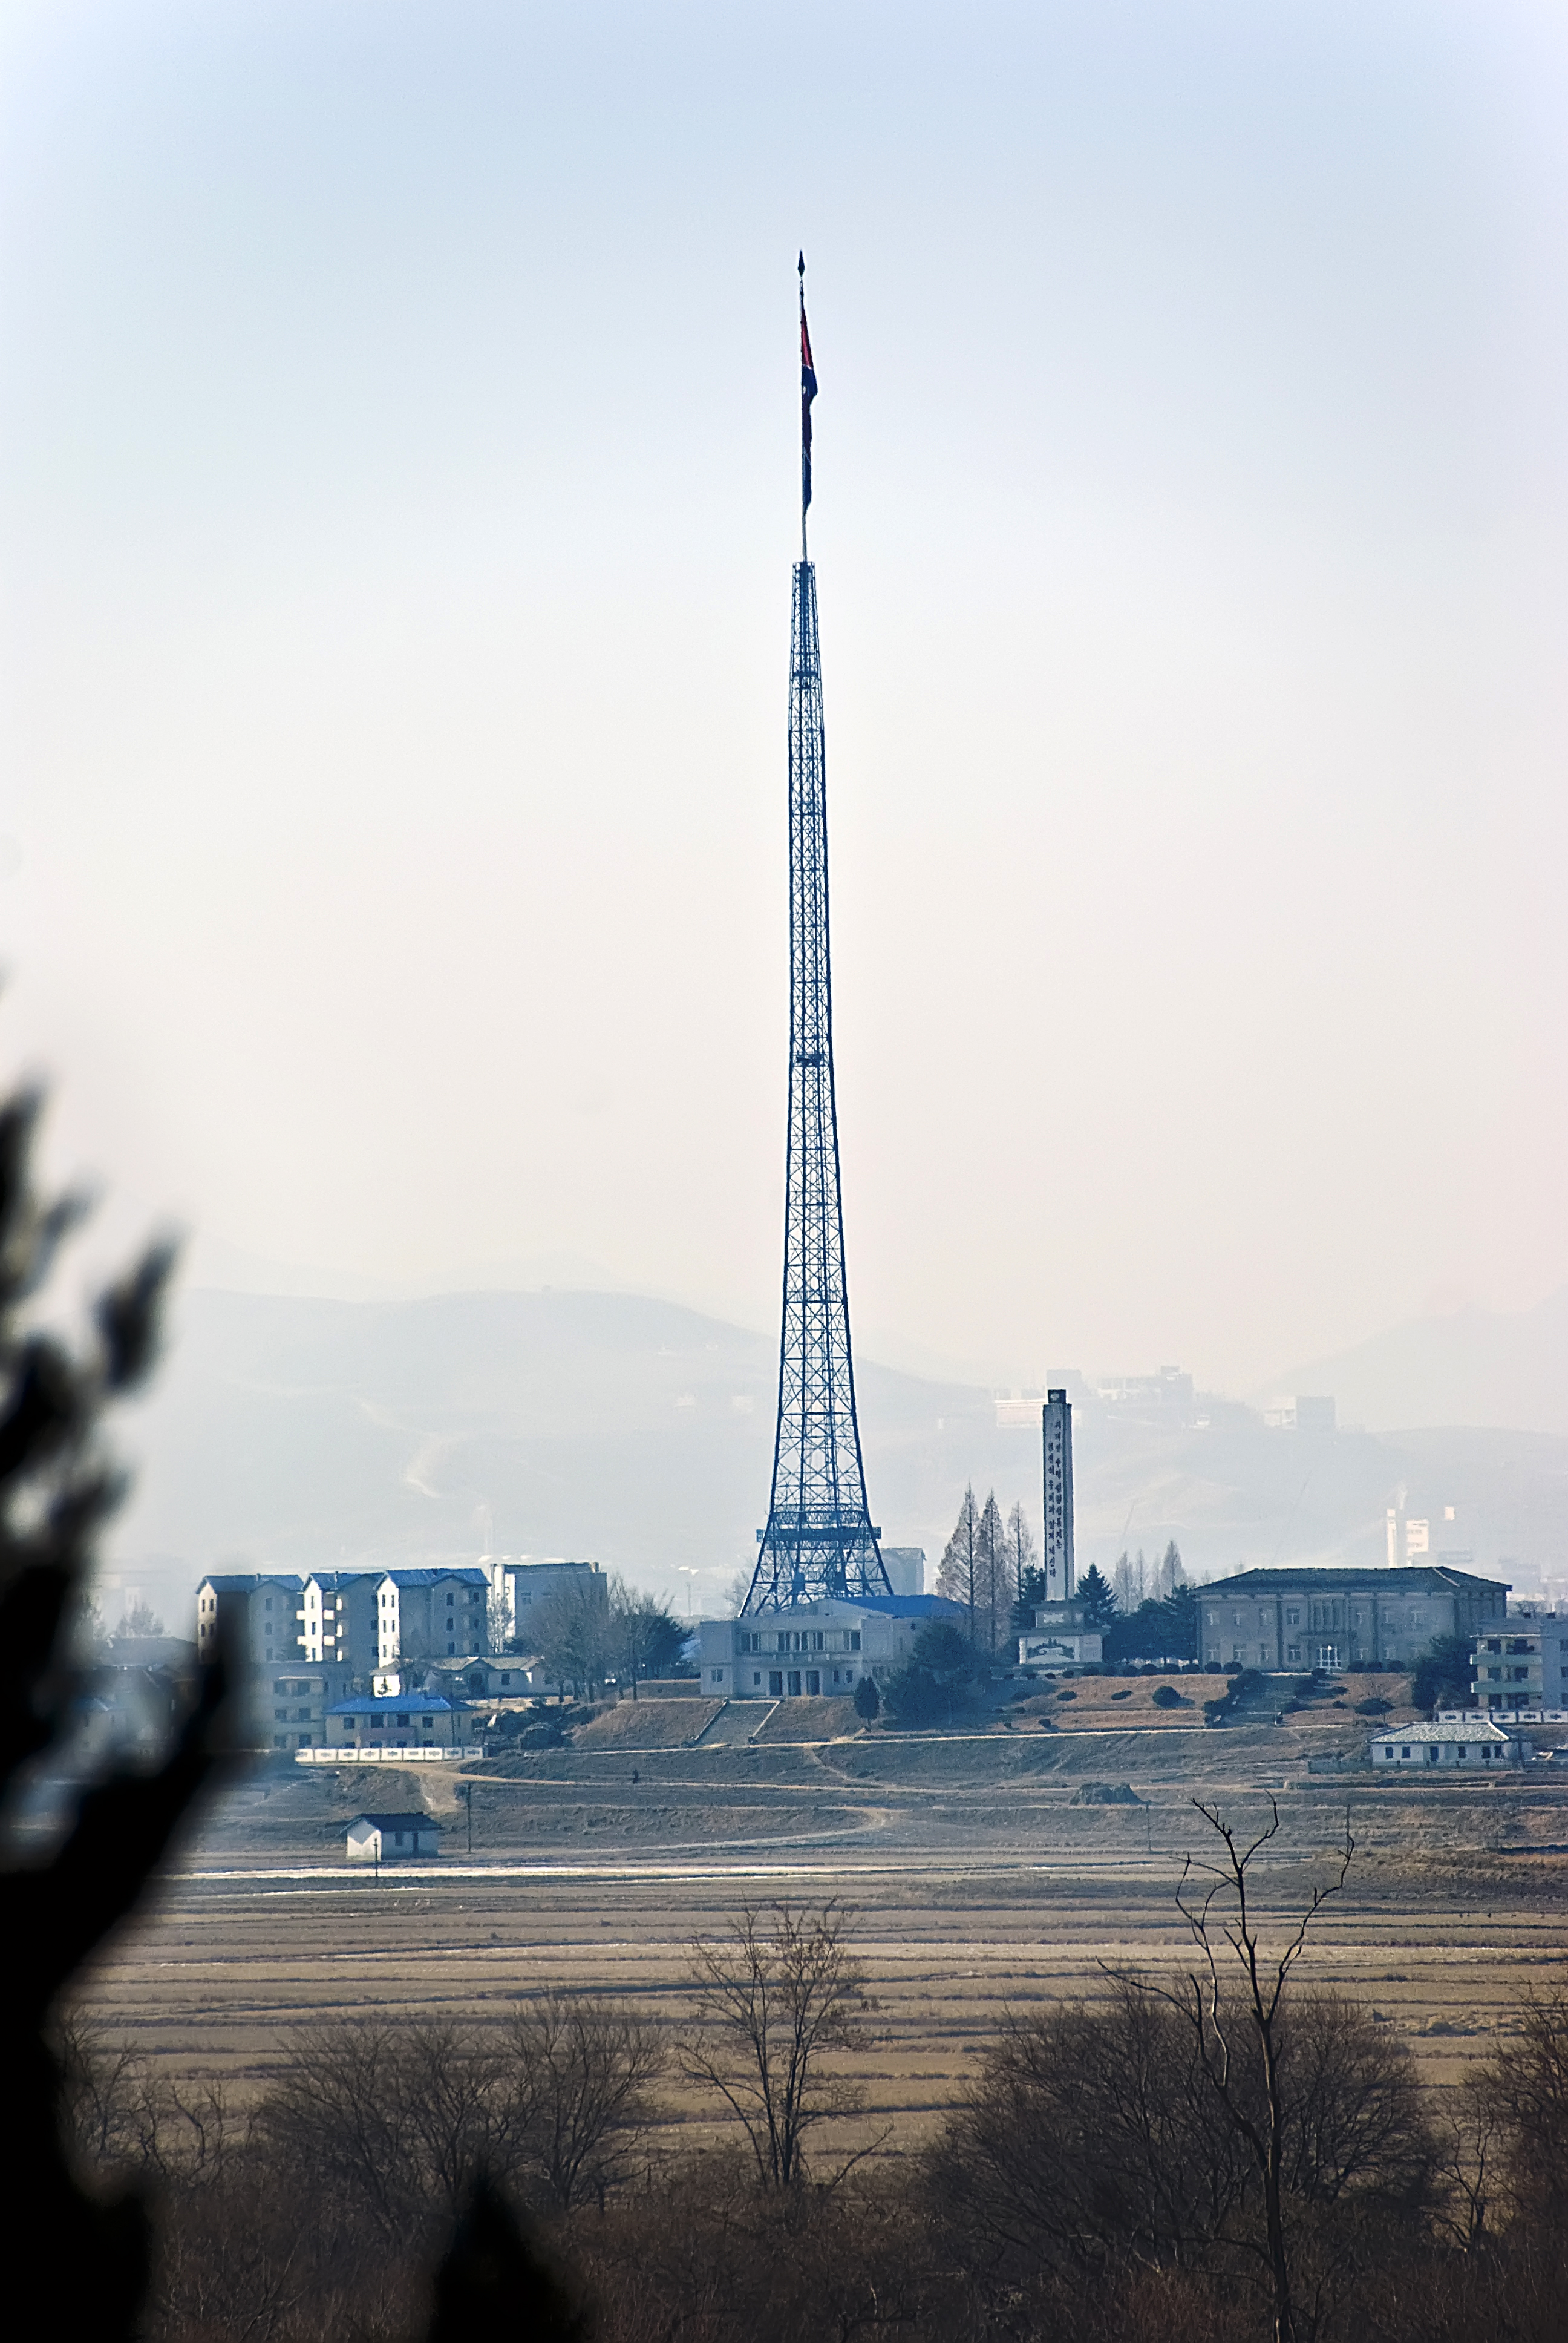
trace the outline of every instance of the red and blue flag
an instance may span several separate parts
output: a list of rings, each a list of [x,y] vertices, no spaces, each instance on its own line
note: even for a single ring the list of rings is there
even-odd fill
[[[802,284],[800,301],[802,480],[802,511],[809,508],[811,500],[811,404],[817,394],[817,382],[809,341]]]

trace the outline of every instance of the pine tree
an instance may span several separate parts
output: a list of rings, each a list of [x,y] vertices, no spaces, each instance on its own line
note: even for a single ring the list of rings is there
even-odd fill
[[[974,1636],[980,1513],[970,1484],[966,1489],[954,1530],[945,1548],[938,1574],[937,1593],[966,1606],[970,1614],[970,1633],[971,1644]]]
[[[1078,1583],[1076,1590],[1077,1600],[1082,1604],[1085,1623],[1088,1627],[1103,1631],[1117,1614],[1118,1600],[1110,1584],[1096,1566],[1092,1565]]]

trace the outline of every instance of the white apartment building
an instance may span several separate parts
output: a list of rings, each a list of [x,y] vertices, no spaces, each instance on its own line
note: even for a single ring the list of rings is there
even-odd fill
[[[304,1581],[292,1574],[213,1574],[201,1580],[196,1595],[196,1643],[198,1662],[206,1663],[216,1656],[221,1630],[235,1636],[235,1646],[244,1660],[258,1667],[302,1656],[301,1604]]]
[[[1478,1709],[1562,1708],[1567,1705],[1563,1645],[1568,1639],[1568,1617],[1549,1611],[1525,1614],[1512,1614],[1475,1638],[1473,1687]]]
[[[507,1641],[528,1646],[529,1611],[567,1587],[574,1588],[589,1603],[608,1606],[608,1578],[597,1563],[559,1559],[534,1562],[500,1558],[489,1564],[489,1582],[505,1614]]]
[[[487,1653],[489,1648],[488,1605],[491,1584],[484,1569],[476,1565],[457,1568],[394,1570],[382,1574],[376,1585],[379,1666],[396,1661],[443,1660]]]

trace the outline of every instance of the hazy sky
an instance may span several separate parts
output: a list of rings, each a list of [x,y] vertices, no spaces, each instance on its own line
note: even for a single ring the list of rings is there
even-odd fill
[[[784,719],[796,472],[795,247],[807,246],[819,379],[815,526],[828,702],[840,1111],[853,1307],[867,1345],[917,1344],[1000,1378],[1180,1361],[1231,1390],[1444,1301],[1525,1307],[1567,1276],[1568,790],[1568,35],[1560,8],[1434,0],[1080,0],[1073,5],[541,6],[437,0],[55,0],[0,10],[0,948],[13,972],[0,1053],[58,1075],[57,1159],[115,1187],[120,1230],[166,1210],[246,1254],[394,1283],[574,1252],[617,1278],[767,1323],[778,1282],[787,1032]]]

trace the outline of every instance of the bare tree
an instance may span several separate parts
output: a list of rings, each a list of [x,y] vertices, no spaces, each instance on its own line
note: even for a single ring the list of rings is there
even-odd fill
[[[684,1632],[663,1599],[633,1589],[618,1575],[610,1581],[608,1634],[618,1669],[630,1679],[633,1700],[638,1698],[638,1677],[652,1669],[673,1664],[684,1639]]]
[[[481,2173],[505,2174],[515,2163],[524,2124],[505,2090],[500,2050],[447,2025],[405,2027],[369,2018],[304,2028],[289,2044],[289,2066],[257,2113],[257,2130],[277,2154],[293,2157],[350,2193],[389,2245],[438,2207],[450,2215],[460,2208]]]
[[[529,1609],[528,1634],[541,1657],[547,1679],[592,1698],[609,1669],[615,1651],[605,1579],[584,1573],[562,1583]]]
[[[980,1514],[971,1484],[967,1486],[955,1527],[945,1548],[939,1569],[937,1583],[938,1594],[965,1605],[970,1614],[970,1640],[973,1644],[979,1584]]]
[[[503,1584],[498,1579],[491,1581],[486,1605],[487,1649],[492,1654],[502,1654],[509,1648],[513,1634],[512,1612]]]
[[[1568,2207],[1568,1976],[1561,1976],[1546,1987],[1531,1987],[1519,2012],[1518,2031],[1483,2068],[1481,2079],[1500,2127],[1500,2178],[1505,2178],[1512,2209],[1539,2227],[1560,2227]]]
[[[1037,1551],[1030,1523],[1020,1501],[1015,1503],[1007,1519],[1006,1531],[1007,1554],[1012,1602],[1019,1604],[1023,1601],[1027,1574],[1037,1566]]]
[[[996,1651],[999,1615],[1005,1620],[1011,1602],[1009,1591],[1009,1555],[1006,1533],[993,1491],[989,1493],[976,1534],[976,1581],[975,1625],[983,1623],[988,1650],[993,1656]]]
[[[668,2052],[653,2028],[634,2014],[603,2002],[551,1995],[518,2007],[507,2031],[506,2041],[524,2147],[523,2161],[557,2210],[565,2213],[587,2197],[603,2206],[608,2193],[627,2179],[632,2158],[654,2118],[648,2093],[668,2066]]]
[[[220,2177],[246,2135],[219,2083],[184,2080],[161,2072],[149,2058],[86,2018],[69,2013],[58,2022],[55,2035],[63,2079],[63,2129],[68,2151],[79,2168],[96,2173],[188,2188],[208,2186]]]
[[[1155,1590],[1158,1599],[1169,1601],[1186,1582],[1185,1569],[1179,1548],[1173,1539],[1169,1541],[1157,1570]]]
[[[1264,1951],[1248,1874],[1281,1827],[1277,1805],[1271,1799],[1270,1825],[1245,1845],[1213,1805],[1192,1801],[1222,1845],[1223,1855],[1212,1865],[1188,1855],[1176,1899],[1201,1959],[1181,1990],[1166,1996],[1190,2024],[1203,2077],[1253,2164],[1261,2187],[1273,2307],[1273,2343],[1298,2343],[1285,2224],[1287,2124],[1282,2067],[1282,2006],[1290,1976],[1302,1952],[1312,1923],[1328,1901],[1342,1891],[1355,1851],[1348,1810],[1337,1870],[1326,1884],[1312,1886],[1306,1911],[1277,1953]],[[1221,1977],[1221,1946],[1228,1953],[1227,1973],[1243,2012],[1239,2026]]]
[[[1226,2282],[1266,2257],[1256,2161],[1208,2079],[1200,2041],[1175,1997],[1134,1976],[1112,1975],[1111,2006],[1060,2008],[1010,2022],[951,2116],[929,2160],[936,2201],[974,2267],[1006,2291],[1045,2270],[1101,2276],[1126,2266],[1206,2272]],[[1332,1994],[1293,1995],[1279,2034],[1283,2117],[1282,2176],[1320,2261],[1352,2258],[1366,2237],[1382,2239],[1428,2201],[1440,2153],[1409,2055],[1361,2009]],[[1236,2079],[1249,2115],[1258,2115],[1261,2097],[1255,2066]]]
[[[832,1898],[818,1909],[797,1909],[783,1901],[759,1909],[748,1905],[727,1939],[695,1941],[691,1949],[695,2028],[681,2044],[682,2068],[688,2079],[718,2094],[746,2133],[763,2189],[798,2188],[806,2180],[808,2137],[829,2118],[857,2112],[861,2099],[850,2084],[823,2069],[826,2054],[866,2046],[871,2039],[863,1970],[849,1947],[849,1914]],[[869,2149],[863,2148],[844,2161],[829,2185],[836,2185]]]

